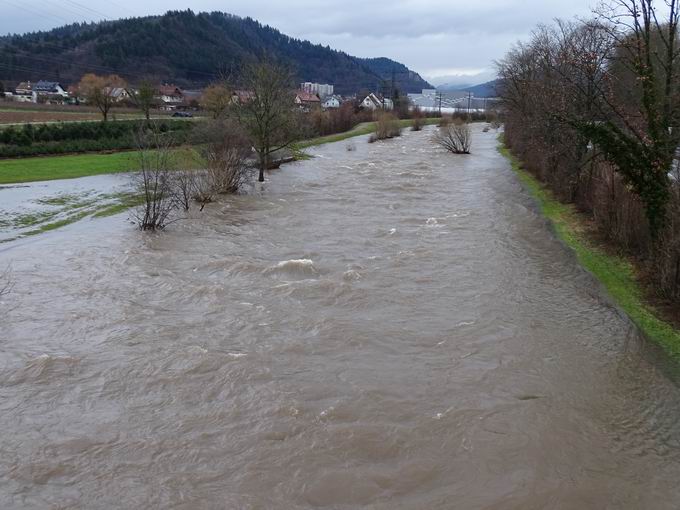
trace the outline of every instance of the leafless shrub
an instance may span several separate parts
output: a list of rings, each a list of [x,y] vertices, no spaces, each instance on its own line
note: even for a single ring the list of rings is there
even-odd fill
[[[424,115],[421,109],[417,106],[413,108],[411,113],[412,117],[412,122],[411,131],[422,131],[424,124]]]
[[[216,193],[212,184],[210,177],[206,171],[202,171],[194,173],[194,186],[191,198],[200,205],[201,212],[207,204],[214,201]]]
[[[219,119],[206,125],[202,133],[203,146],[202,154],[206,162],[206,183],[211,192],[218,194],[235,193],[250,181],[251,175],[251,170],[248,164],[248,158],[252,155],[251,145],[236,124],[229,119]]]
[[[451,117],[452,116],[442,115],[439,120],[438,127],[443,128],[441,127],[446,127],[449,125],[453,122],[453,118]]]
[[[377,118],[375,124],[375,131],[371,138],[369,138],[369,144],[377,140],[382,140],[397,137],[401,135],[401,125],[398,118],[393,114],[385,111],[381,111],[377,114]]]
[[[457,122],[441,127],[435,132],[435,142],[454,154],[469,154],[471,146],[471,132],[468,124],[461,122]]]
[[[196,196],[201,183],[204,179],[203,173],[196,170],[186,169],[174,170],[170,175],[171,183],[171,191],[178,206],[185,211],[189,211],[192,200]]]
[[[132,174],[133,183],[143,198],[143,203],[132,212],[141,230],[159,230],[165,227],[172,212],[178,205],[173,187],[173,178],[174,156],[172,148],[172,141],[168,134],[155,129],[153,124],[140,129],[137,135],[138,154],[140,171]]]

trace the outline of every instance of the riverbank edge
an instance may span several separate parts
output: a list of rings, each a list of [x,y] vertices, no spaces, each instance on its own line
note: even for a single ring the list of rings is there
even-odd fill
[[[498,152],[507,159],[522,185],[529,193],[536,203],[540,212],[550,223],[556,235],[575,255],[579,264],[603,285],[612,300],[630,319],[638,328],[646,338],[658,344],[676,361],[680,361],[680,330],[661,318],[659,312],[645,300],[644,286],[640,283],[634,263],[629,259],[607,253],[603,245],[587,233],[586,216],[578,211],[570,204],[563,203],[556,199],[553,193],[523,167],[523,163],[505,147],[502,133],[498,138]]]

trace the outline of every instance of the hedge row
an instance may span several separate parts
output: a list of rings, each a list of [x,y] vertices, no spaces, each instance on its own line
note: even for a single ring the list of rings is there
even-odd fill
[[[26,146],[36,143],[81,140],[94,140],[117,139],[133,135],[147,121],[141,120],[134,120],[130,121],[90,122],[75,122],[48,124],[25,124],[21,126],[11,126],[0,130],[0,144],[20,146]],[[194,124],[190,121],[170,120],[161,120],[148,123],[162,132],[182,132],[189,131]]]
[[[48,125],[33,125],[27,124],[19,128],[11,127],[0,131],[0,158],[6,158],[113,150],[131,149],[136,147],[135,134],[145,121],[117,121],[104,123],[89,122]],[[162,121],[149,124],[155,129],[172,137],[174,143],[179,144],[188,141],[190,131],[194,124],[189,121]]]

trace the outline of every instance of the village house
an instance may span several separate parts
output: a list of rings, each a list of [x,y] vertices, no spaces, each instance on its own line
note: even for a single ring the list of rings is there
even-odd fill
[[[128,90],[124,88],[120,87],[109,88],[107,87],[106,91],[109,97],[111,97],[115,103],[124,101],[130,98]]]
[[[18,102],[34,102],[34,99],[31,81],[19,83],[15,89],[12,99]]]
[[[339,108],[341,104],[341,101],[339,96],[332,95],[328,97],[323,101],[322,105],[324,109],[330,109]]]
[[[252,91],[240,90],[234,90],[232,94],[232,103],[237,104],[246,103],[250,101],[254,98],[254,94]]]
[[[30,81],[22,82],[16,87],[13,99],[20,102],[31,102],[36,103],[40,102],[63,103],[69,96],[68,92],[64,90],[60,83],[49,81],[41,80],[36,83],[31,83]]]
[[[317,108],[321,105],[321,101],[318,95],[306,92],[299,90],[301,91],[296,91],[294,100],[295,104],[303,108],[308,109],[313,108]]]
[[[378,97],[375,93],[370,93],[362,102],[361,100],[360,106],[365,109],[374,110],[380,109],[391,110],[393,109],[393,103],[391,99]]]
[[[164,110],[172,110],[176,109],[178,105],[182,103],[184,99],[183,94],[180,88],[174,85],[163,84],[158,89],[158,99],[162,102],[160,108]]]

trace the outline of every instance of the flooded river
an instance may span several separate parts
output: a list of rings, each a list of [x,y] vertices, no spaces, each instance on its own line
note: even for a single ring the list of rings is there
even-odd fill
[[[426,131],[370,146],[364,138],[319,147],[312,160],[284,166],[253,194],[227,198],[158,235],[140,234],[122,215],[81,221],[56,231],[0,245],[0,268],[11,263],[15,288],[3,306],[0,341],[0,508],[7,509],[358,509],[677,509],[680,505],[680,392],[663,357],[644,342],[547,228],[496,147],[496,134],[476,130],[472,156],[456,157],[437,150]]]

